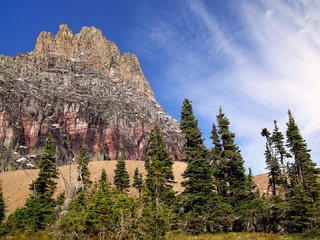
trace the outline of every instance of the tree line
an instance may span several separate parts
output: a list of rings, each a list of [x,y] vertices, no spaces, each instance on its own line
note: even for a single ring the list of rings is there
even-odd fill
[[[318,170],[311,158],[310,152],[290,111],[289,110],[286,136],[282,134],[275,121],[272,132],[265,128],[260,133],[266,140],[266,148],[265,155],[268,172],[268,190],[265,194],[260,192],[253,181],[251,171],[246,172],[240,150],[235,141],[235,135],[230,129],[230,122],[221,108],[213,125],[211,134],[212,148],[208,149],[204,144],[201,132],[193,112],[191,101],[185,99],[182,106],[180,128],[185,137],[184,157],[187,167],[183,174],[183,192],[179,193],[173,191],[174,176],[172,168],[173,161],[168,152],[159,127],[155,126],[151,132],[145,160],[146,177],[135,168],[133,187],[137,189],[138,197],[134,198],[128,194],[130,186],[129,176],[126,170],[124,158],[119,158],[116,166],[113,186],[108,181],[106,172],[103,168],[98,183],[91,183],[88,166],[90,159],[86,149],[81,149],[78,159],[78,188],[72,193],[64,193],[55,198],[56,180],[59,174],[56,164],[54,141],[49,133],[39,165],[40,170],[37,178],[30,186],[31,194],[23,208],[19,208],[6,219],[4,214],[5,206],[1,190],[0,199],[0,219],[2,223],[0,229],[1,235],[16,235],[27,232],[31,234],[40,231],[53,232],[62,239],[85,239],[90,238],[113,239],[164,239],[169,230],[194,234],[237,231],[319,234],[320,224],[319,191]]]

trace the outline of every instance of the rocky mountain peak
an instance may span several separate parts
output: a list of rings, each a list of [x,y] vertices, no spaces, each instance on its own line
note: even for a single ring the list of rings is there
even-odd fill
[[[139,92],[144,94],[150,98],[154,99],[154,94],[142,71],[137,57],[132,54],[127,53],[122,56],[117,46],[112,42],[106,39],[100,30],[94,27],[83,27],[78,34],[73,34],[72,30],[65,24],[60,25],[58,33],[53,37],[51,33],[41,32],[36,43],[35,50],[31,53],[42,68],[47,68],[56,69],[57,67],[69,71],[75,71],[78,65],[86,66],[98,74],[103,74],[107,79],[118,81],[122,80],[121,83],[129,85]]]
[[[143,159],[147,146],[149,134],[155,123],[161,128],[171,155],[177,160],[181,158],[181,150],[183,141],[178,122],[168,115],[156,101],[148,82],[144,75],[137,57],[130,53],[121,54],[117,46],[105,38],[100,30],[93,27],[83,27],[79,33],[74,34],[68,26],[63,24],[55,37],[50,32],[41,32],[37,40],[34,51],[12,57],[0,56],[0,155],[0,159],[15,159],[15,154],[20,149],[27,149],[28,154],[35,155],[42,147],[47,134],[51,132],[55,139],[61,163],[69,161],[77,154],[81,145],[87,145],[89,150],[96,159],[114,159],[121,155],[128,159]],[[9,160],[5,163],[0,162],[0,169],[8,169]],[[5,153],[7,157],[1,156]]]

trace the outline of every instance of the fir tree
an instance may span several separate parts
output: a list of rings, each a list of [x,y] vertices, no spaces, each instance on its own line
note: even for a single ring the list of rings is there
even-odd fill
[[[222,111],[221,107],[217,116],[218,128],[218,132],[220,136],[222,147],[221,157],[222,159],[222,165],[223,177],[224,184],[222,185],[227,189],[223,189],[223,195],[236,197],[241,195],[245,190],[246,174],[245,176],[244,162],[239,150],[238,146],[234,142],[235,134],[231,132],[229,128],[230,122],[229,120]]]
[[[162,137],[160,131],[159,127],[155,126],[152,130],[150,134],[150,138],[148,147],[145,159],[145,169],[147,170],[146,181],[146,185],[148,189],[155,201],[171,201],[174,195],[172,188],[172,183],[174,179],[172,168],[173,164],[173,161],[169,155]]]
[[[269,177],[268,188],[271,188],[272,194],[274,197],[277,193],[277,187],[280,183],[281,179],[281,171],[279,163],[274,151],[274,144],[271,137],[271,133],[265,128],[264,128],[261,133],[262,136],[266,138],[266,147],[265,156],[266,160],[267,168],[269,171],[268,175]]]
[[[48,137],[45,144],[44,151],[44,152],[40,160],[39,165],[40,171],[38,177],[30,186],[30,190],[33,190],[34,193],[39,195],[40,194],[44,195],[45,194],[49,196],[50,197],[52,196],[56,188],[56,183],[54,179],[58,178],[58,171],[56,165],[55,151],[55,147],[53,142],[53,138],[51,134],[49,133]]]
[[[115,185],[117,189],[118,189],[122,192],[127,192],[130,186],[129,179],[129,175],[125,167],[125,160],[123,157],[119,157],[118,160],[115,171],[114,182]]]
[[[218,133],[217,128],[215,124],[213,124],[212,127],[211,137],[213,146],[211,153],[212,160],[211,161],[212,165],[213,175],[215,178],[215,183],[217,192],[219,195],[226,196],[227,192],[226,194],[227,185],[225,177],[226,167],[226,160],[221,157],[222,155],[222,146],[219,134]]]
[[[132,219],[131,215],[133,214],[133,199],[128,196],[128,195],[117,190],[116,191],[110,187],[107,178],[106,172],[103,170],[99,181],[99,185],[97,190],[90,199],[89,203],[89,207],[86,220],[86,231],[95,236],[98,232],[101,238],[131,239],[130,236],[130,230]]]
[[[317,165],[311,160],[310,150],[309,150],[305,141],[301,135],[298,127],[290,111],[288,113],[289,120],[287,124],[287,145],[294,160],[294,168],[296,172],[298,184],[302,184],[306,191],[309,193],[315,203],[319,198],[319,191],[320,187],[317,174],[319,173],[315,166]]]
[[[213,178],[208,156],[208,152],[203,143],[202,134],[198,127],[198,122],[194,116],[191,103],[188,99],[184,99],[181,115],[181,123],[180,127],[185,137],[186,141],[184,149],[184,155],[187,163],[187,167],[183,175],[184,180],[181,185],[185,187],[183,194],[182,206],[184,219],[187,223],[187,230],[195,233],[208,231],[208,217],[207,212],[209,212],[211,202],[213,194]]]
[[[143,181],[142,174],[140,173],[138,168],[136,168],[134,174],[134,180],[133,187],[135,187],[138,191],[138,196],[140,199],[142,189],[143,187]]]
[[[90,173],[88,167],[89,162],[90,160],[87,151],[83,146],[80,150],[80,152],[78,162],[78,181],[81,181],[83,189],[87,189],[91,184],[92,183],[90,180]]]
[[[285,167],[286,163],[285,162],[285,158],[289,156],[285,148],[284,137],[284,135],[279,131],[279,127],[277,125],[277,121],[274,121],[274,129],[271,138],[271,140],[274,146],[274,151],[277,159],[282,170],[282,171],[280,172],[285,173]]]
[[[62,218],[59,223],[61,229],[66,233],[73,235],[73,238],[76,239],[83,235],[86,228],[86,222],[88,211],[88,201],[85,190],[84,189],[80,189],[72,200],[70,206],[68,207],[68,211],[66,216],[62,217]]]
[[[45,230],[49,226],[53,224],[56,219],[56,215],[55,210],[56,202],[47,194],[34,194],[28,198],[24,207],[16,209],[16,211],[8,217],[7,224],[10,230],[11,234],[25,233],[26,232],[33,233],[41,230]]]
[[[315,167],[316,163],[312,162],[310,152],[305,141],[301,135],[300,131],[290,111],[288,113],[289,119],[287,125],[287,145],[293,158],[293,163],[288,166],[288,172],[290,183],[290,188],[286,195],[287,205],[286,211],[287,215],[286,227],[289,232],[301,232],[306,230],[313,231],[319,227],[320,220],[319,219],[319,192],[320,186],[318,180],[318,171]]]
[[[146,188],[142,197],[142,203],[143,205],[141,217],[139,219],[139,225],[140,239],[152,240],[165,239],[166,234],[170,228],[169,226],[170,220],[170,209],[166,204],[159,202],[155,204],[154,198],[148,188]]]
[[[112,201],[112,191],[108,182],[106,172],[103,168],[101,175],[98,188],[94,195],[90,200],[88,214],[86,221],[87,227],[89,231],[93,233],[100,229],[104,233],[113,232],[115,228],[114,209]]]

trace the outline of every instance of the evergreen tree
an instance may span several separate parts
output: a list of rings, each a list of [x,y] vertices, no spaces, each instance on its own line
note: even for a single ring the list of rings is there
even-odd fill
[[[158,202],[161,201],[171,201],[174,196],[174,192],[172,190],[172,183],[174,179],[172,168],[173,164],[173,161],[169,155],[162,137],[158,126],[155,126],[152,130],[150,134],[150,138],[148,147],[145,159],[145,169],[147,170],[146,181],[146,185],[154,200]]]
[[[170,208],[165,204],[161,202],[155,203],[154,198],[148,188],[146,187],[143,194],[142,199],[142,207],[143,205],[141,217],[137,219],[139,222],[138,228],[139,230],[139,238],[137,239],[156,240],[165,239],[166,232],[171,229],[169,225],[171,221],[170,215]]]
[[[88,167],[89,162],[90,160],[87,151],[83,146],[80,150],[80,152],[78,162],[78,181],[81,181],[83,189],[87,189],[92,183],[90,180],[90,173]]]
[[[115,171],[114,182],[116,188],[123,192],[129,191],[128,190],[130,186],[129,179],[129,175],[125,167],[125,160],[123,157],[119,157],[118,160]]]
[[[211,137],[213,146],[211,153],[212,160],[211,161],[212,165],[213,175],[215,179],[216,190],[218,194],[222,196],[226,196],[227,194],[226,190],[227,188],[227,183],[225,178],[226,166],[227,168],[225,159],[222,158],[222,146],[219,134],[217,128],[215,124],[213,124],[212,127]]]
[[[244,162],[239,150],[238,146],[234,143],[235,133],[230,132],[229,128],[230,122],[229,120],[222,111],[221,107],[217,116],[218,128],[218,133],[220,136],[222,147],[221,158],[223,159],[222,163],[222,167],[220,166],[223,170],[223,180],[224,184],[223,185],[226,189],[222,190],[223,195],[228,196],[233,196],[233,198],[237,198],[243,194],[245,190],[246,182],[246,178],[244,166]]]
[[[293,163],[288,166],[288,172],[290,183],[290,188],[286,195],[287,205],[286,211],[287,215],[286,227],[289,232],[315,231],[315,229],[319,228],[320,221],[319,214],[319,194],[320,186],[318,180],[318,171],[315,167],[315,163],[312,162],[310,152],[305,141],[301,135],[300,131],[290,111],[288,113],[289,120],[287,124],[287,145],[293,158]]]
[[[73,238],[76,239],[82,237],[86,229],[86,221],[88,213],[88,201],[85,190],[81,189],[75,196],[72,200],[67,212],[66,216],[62,217],[62,218],[59,223],[60,227],[64,232],[65,233],[73,235]]]
[[[18,234],[27,232],[34,233],[41,230],[45,230],[47,227],[52,225],[56,219],[55,207],[56,205],[55,201],[46,194],[34,194],[28,198],[24,207],[16,209],[16,211],[8,217],[7,224],[10,234]]]
[[[87,227],[89,232],[94,233],[98,231],[103,232],[104,234],[113,232],[115,230],[114,217],[114,210],[112,200],[112,191],[108,182],[106,172],[103,168],[99,183],[99,185],[97,190],[93,197],[90,200],[88,214],[86,221]]]
[[[34,193],[39,195],[40,194],[44,195],[45,194],[49,196],[50,197],[52,196],[56,188],[56,183],[54,179],[58,178],[58,171],[56,165],[55,151],[55,147],[53,142],[53,138],[51,134],[49,133],[48,137],[45,144],[44,151],[44,152],[40,160],[39,165],[40,171],[38,177],[30,186],[30,190],[33,190]]]
[[[261,133],[262,136],[266,138],[266,147],[265,156],[266,160],[267,168],[269,171],[268,175],[269,177],[268,188],[271,188],[272,194],[274,197],[277,193],[277,186],[280,184],[281,180],[281,171],[279,163],[274,151],[274,142],[272,141],[271,134],[266,128],[264,128]]]
[[[103,170],[100,178],[99,185],[97,190],[90,199],[89,205],[89,209],[87,214],[86,223],[86,230],[95,237],[99,232],[100,238],[113,239],[131,239],[130,236],[131,227],[132,223],[133,199],[126,194],[118,191],[119,190],[114,191],[109,185],[107,178],[106,172]]]
[[[275,151],[274,149],[275,154],[280,166],[281,166],[282,173],[285,173],[285,167],[286,163],[285,162],[285,158],[289,156],[285,148],[284,139],[284,135],[280,132],[278,127],[277,125],[277,121],[274,121],[274,129],[271,138],[271,140],[274,146]],[[286,179],[281,179],[284,180]]]
[[[2,182],[0,182],[0,223],[2,223],[5,218],[5,204],[2,188]]]
[[[184,149],[184,155],[187,163],[187,167],[183,175],[184,180],[181,185],[185,187],[183,194],[182,203],[183,212],[181,213],[186,223],[186,230],[195,233],[208,231],[208,213],[211,206],[210,204],[213,196],[213,177],[208,156],[208,152],[203,143],[202,134],[198,127],[198,122],[194,116],[191,103],[188,99],[184,99],[181,115],[181,123],[180,127],[185,137],[186,141]]]
[[[310,195],[315,203],[319,198],[319,193],[320,187],[317,174],[319,173],[315,166],[317,165],[311,160],[310,150],[309,150],[305,141],[301,135],[298,127],[290,111],[288,113],[289,120],[287,124],[287,145],[293,157],[294,161],[294,168],[296,172],[298,184],[302,184],[305,189]]]
[[[143,187],[143,181],[142,174],[140,173],[138,168],[136,168],[134,174],[134,180],[133,187],[135,187],[138,191],[138,196],[140,199],[142,189]]]

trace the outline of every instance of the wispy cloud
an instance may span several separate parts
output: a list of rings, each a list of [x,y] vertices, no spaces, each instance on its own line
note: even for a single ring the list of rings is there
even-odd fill
[[[171,99],[180,100],[184,97],[191,98],[203,129],[207,138],[218,107],[222,106],[231,120],[231,129],[237,133],[237,140],[242,150],[247,166],[254,168],[256,173],[264,170],[264,144],[259,132],[264,126],[271,127],[274,119],[278,120],[283,131],[285,131],[286,113],[288,109],[292,110],[310,146],[313,150],[313,160],[318,161],[320,152],[318,148],[320,141],[320,85],[320,9],[319,1],[290,1],[260,1],[238,1],[236,5],[220,6],[229,8],[220,9],[217,5],[213,6],[210,1],[187,1],[177,7],[172,16],[168,15],[164,18],[158,18],[158,25],[149,25],[149,37],[145,42],[145,49],[161,45],[161,52],[168,60],[167,65],[164,61],[164,73],[162,77],[173,90],[165,88],[166,95]],[[234,18],[221,18],[218,11],[223,11]]]

